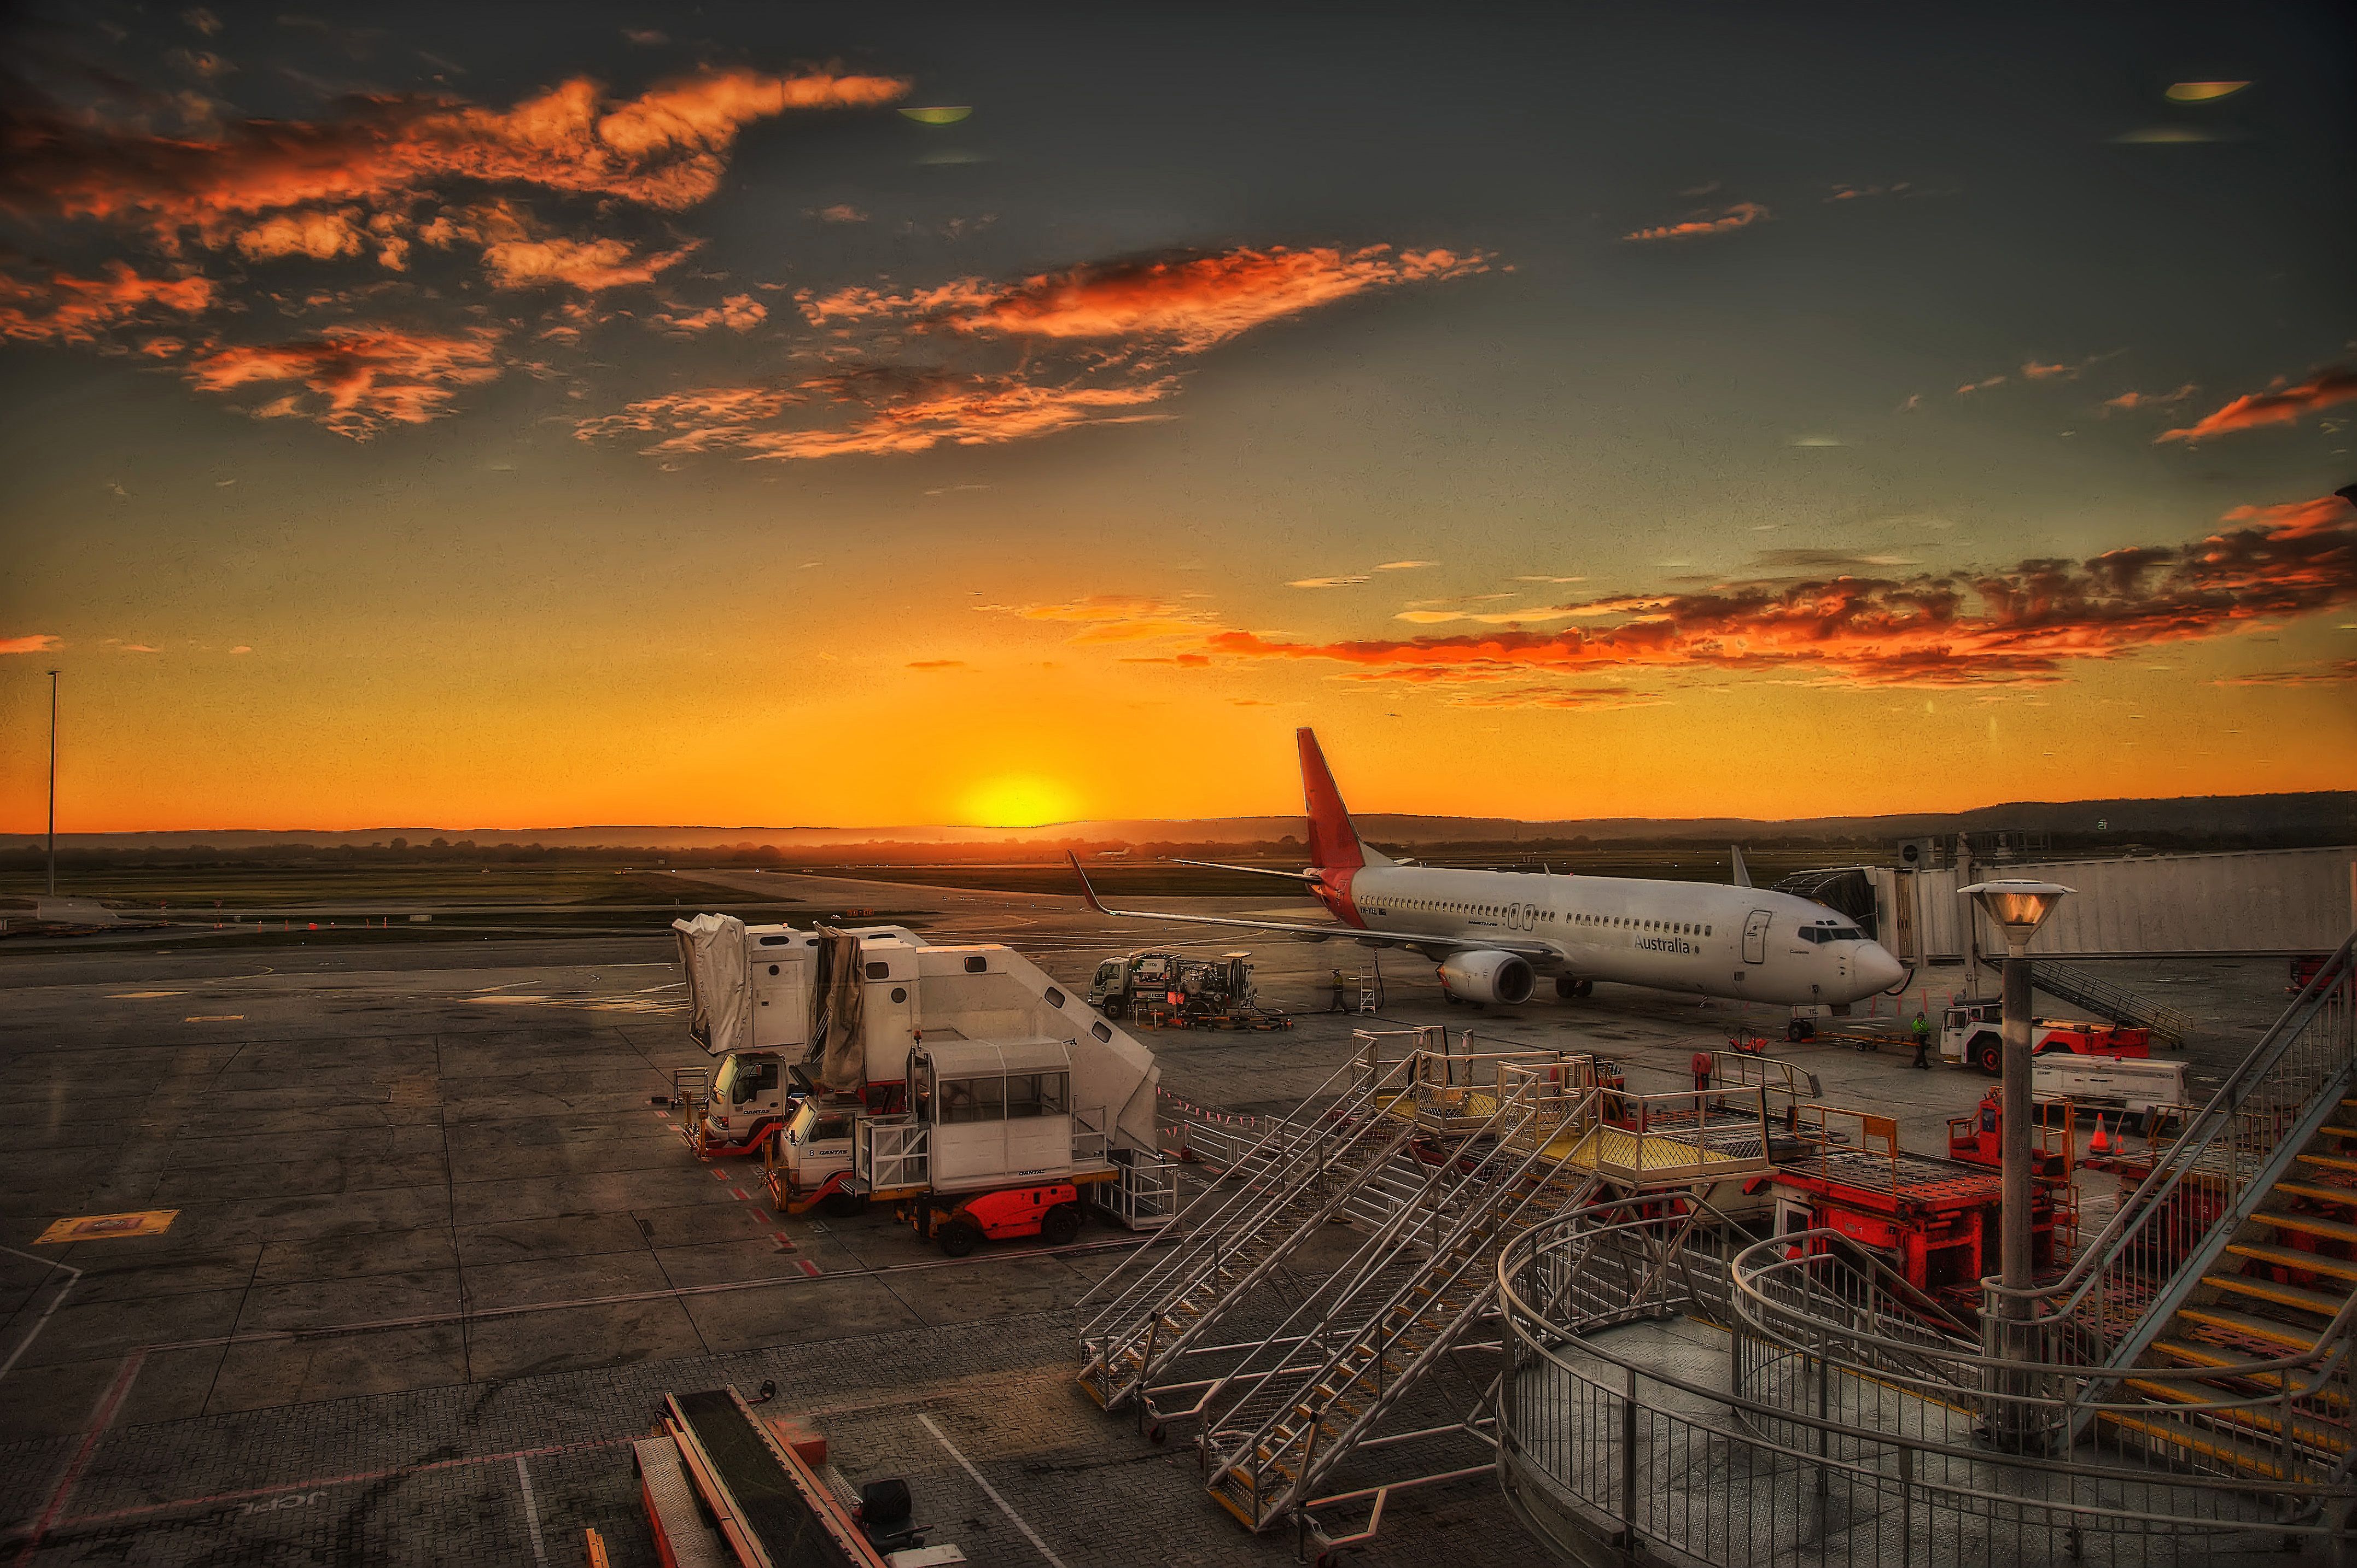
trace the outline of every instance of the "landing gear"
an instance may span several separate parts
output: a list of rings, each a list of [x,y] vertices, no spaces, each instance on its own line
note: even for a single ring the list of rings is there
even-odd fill
[[[1813,1020],[1803,1018],[1795,1018],[1789,1021],[1787,1036],[1790,1043],[1803,1043],[1813,1039],[1816,1032]]]
[[[1555,976],[1555,992],[1559,999],[1568,1000],[1590,997],[1593,993],[1594,982],[1565,973]]]

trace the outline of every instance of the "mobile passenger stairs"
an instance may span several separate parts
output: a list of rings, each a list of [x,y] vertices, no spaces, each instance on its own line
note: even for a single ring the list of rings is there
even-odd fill
[[[1211,1496],[1254,1531],[1291,1523],[1321,1554],[1370,1539],[1392,1490],[1491,1472],[1495,1464],[1494,1369],[1468,1364],[1499,1347],[1494,1327],[1501,1254],[1514,1237],[1607,1199],[1637,1203],[1674,1236],[1706,1192],[1733,1196],[1769,1171],[1769,1090],[1757,1082],[1663,1094],[1631,1094],[1591,1057],[1548,1051],[1452,1049],[1442,1029],[1356,1033],[1351,1062],[1242,1155],[1171,1224],[1166,1247],[1135,1255],[1083,1298],[1081,1385],[1108,1411],[1130,1410],[1157,1442],[1171,1424],[1189,1422]],[[1366,1527],[1339,1537],[1318,1523],[1318,1509],[1368,1504]],[[1406,1448],[1442,1458],[1394,1463]]]
[[[2086,1007],[2119,1025],[2147,1028],[2154,1041],[2182,1051],[2196,1031],[2192,1022],[2186,1015],[2157,1003],[2142,994],[2097,978],[2083,965],[2040,960],[2033,964],[2034,988],[2059,999]]]

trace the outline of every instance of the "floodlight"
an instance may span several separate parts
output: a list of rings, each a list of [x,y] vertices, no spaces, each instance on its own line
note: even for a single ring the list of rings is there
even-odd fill
[[[1961,890],[1973,896],[1981,909],[2004,931],[2009,952],[2020,955],[2058,905],[2061,897],[2076,891],[2054,883],[2013,878],[1979,883]]]

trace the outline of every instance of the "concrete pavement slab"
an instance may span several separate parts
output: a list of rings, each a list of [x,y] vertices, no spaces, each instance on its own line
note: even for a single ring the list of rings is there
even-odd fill
[[[619,1367],[702,1353],[705,1347],[682,1302],[668,1296],[652,1300],[535,1312],[471,1323],[467,1330],[470,1380],[483,1382],[587,1368]]]

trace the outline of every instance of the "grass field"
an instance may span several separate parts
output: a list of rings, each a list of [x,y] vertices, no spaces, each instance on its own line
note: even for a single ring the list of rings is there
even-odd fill
[[[218,900],[228,909],[298,908],[331,904],[414,905],[422,908],[457,905],[505,904],[581,906],[755,901],[742,890],[700,882],[690,873],[679,875],[605,866],[469,865],[236,865],[131,867],[60,871],[58,896],[94,900],[119,910],[167,908],[167,913],[207,910]],[[0,871],[0,899],[22,906],[45,894],[46,877],[41,872]],[[761,902],[791,902],[769,897]]]

